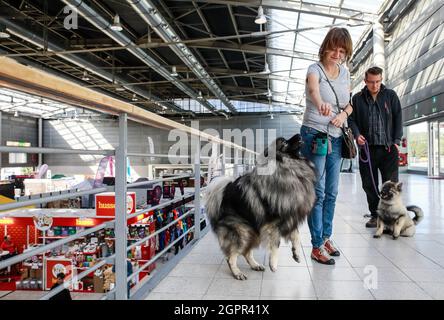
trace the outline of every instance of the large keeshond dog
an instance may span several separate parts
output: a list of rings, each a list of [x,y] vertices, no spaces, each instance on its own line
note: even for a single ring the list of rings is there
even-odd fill
[[[299,262],[298,248],[300,243],[299,238],[298,226],[303,223],[313,207],[315,199],[315,193],[314,186],[316,177],[313,165],[306,159],[301,156],[300,151],[302,144],[301,136],[297,134],[288,140],[280,137],[266,149],[263,154],[259,156],[256,166],[252,171],[241,176],[235,180],[225,177],[221,177],[212,181],[206,191],[206,211],[213,230],[217,236],[221,249],[227,258],[228,264],[235,279],[243,280],[247,278],[237,266],[237,257],[242,254],[253,270],[264,271],[265,267],[254,260],[253,249],[258,247],[261,243],[265,244],[270,252],[269,264],[271,271],[276,271],[278,262],[278,251],[281,237],[292,243],[292,255],[295,261]]]

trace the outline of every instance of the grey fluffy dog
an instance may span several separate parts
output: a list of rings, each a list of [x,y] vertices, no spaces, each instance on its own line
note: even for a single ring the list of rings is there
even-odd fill
[[[269,266],[272,271],[277,270],[278,258],[278,250],[281,237],[292,243],[292,255],[295,261],[300,262],[298,251],[300,244],[298,228],[310,213],[315,201],[315,172],[312,164],[300,155],[300,149],[302,145],[301,135],[297,134],[290,139],[279,138],[267,148],[262,156],[258,157],[257,165],[254,170],[241,176],[235,180],[223,177],[212,181],[208,187],[206,197],[206,211],[213,230],[216,234],[221,248],[226,257],[233,275],[236,279],[243,280],[248,277],[237,267],[237,257],[242,254],[252,269],[258,271],[265,271],[264,266],[255,261],[252,250],[264,242],[270,252]]]

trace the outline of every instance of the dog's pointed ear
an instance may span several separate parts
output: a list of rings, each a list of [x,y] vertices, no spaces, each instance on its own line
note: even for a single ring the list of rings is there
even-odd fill
[[[402,188],[403,184],[404,183],[400,182],[399,183],[398,182],[396,186],[398,191],[402,191]]]

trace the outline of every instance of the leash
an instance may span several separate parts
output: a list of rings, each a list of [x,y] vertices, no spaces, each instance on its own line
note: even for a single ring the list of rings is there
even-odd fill
[[[368,142],[366,140],[364,144],[364,145],[359,147],[365,152],[360,152],[360,154],[359,156],[361,161],[368,164],[371,177],[373,186],[378,198],[380,198],[380,194],[378,189],[375,183],[373,173],[371,164],[371,160]],[[362,155],[364,153],[366,157],[366,159],[363,158]]]

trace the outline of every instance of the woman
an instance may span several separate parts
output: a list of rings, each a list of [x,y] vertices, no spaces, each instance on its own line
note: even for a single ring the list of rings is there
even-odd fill
[[[308,220],[311,237],[312,247],[311,258],[320,263],[324,264],[333,265],[336,261],[329,256],[339,256],[340,254],[330,239],[332,232],[332,226],[339,181],[342,143],[341,139],[342,133],[340,128],[350,115],[353,110],[349,103],[350,95],[350,74],[343,64],[351,58],[352,52],[352,42],[349,32],[344,28],[332,28],[327,34],[319,50],[319,62],[309,66],[306,81],[306,108],[301,129],[301,134],[304,144],[302,152],[316,167],[318,180],[316,186],[316,201]]]

